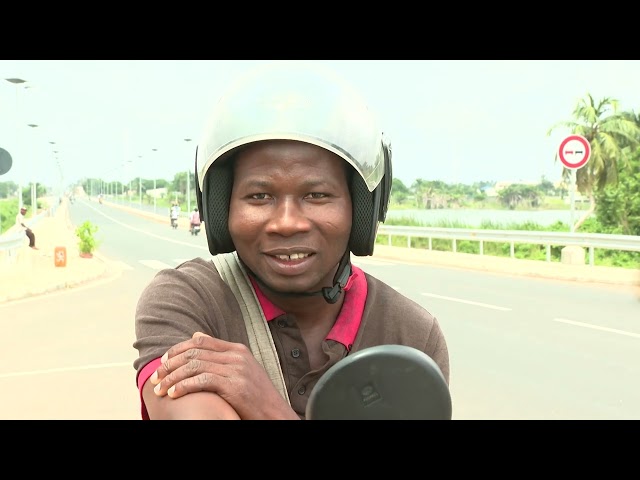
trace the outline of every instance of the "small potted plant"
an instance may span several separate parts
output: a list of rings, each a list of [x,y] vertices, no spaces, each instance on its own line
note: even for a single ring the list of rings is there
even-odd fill
[[[79,238],[79,247],[80,257],[85,258],[92,258],[94,250],[98,247],[98,242],[93,235],[98,231],[98,226],[93,224],[87,220],[81,225],[77,227],[75,232],[77,237]]]

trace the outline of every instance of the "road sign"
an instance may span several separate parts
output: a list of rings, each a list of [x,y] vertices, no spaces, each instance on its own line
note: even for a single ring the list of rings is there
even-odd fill
[[[578,169],[584,166],[590,158],[591,149],[588,141],[584,136],[574,134],[566,137],[561,143],[558,152],[559,157],[564,166],[568,169]]]

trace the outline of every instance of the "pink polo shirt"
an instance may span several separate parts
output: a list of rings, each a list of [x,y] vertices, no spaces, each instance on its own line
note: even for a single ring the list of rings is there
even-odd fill
[[[356,337],[361,322],[367,295],[367,285],[364,272],[359,268],[352,264],[352,272],[344,289],[345,298],[342,307],[334,325],[328,334],[326,338],[341,343],[350,351]],[[250,278],[261,308],[268,322],[286,313],[268,300],[254,280]],[[142,395],[142,389],[147,380],[159,366],[161,362],[161,356],[150,362],[142,369],[138,378],[138,386],[140,393],[142,420],[149,419]]]

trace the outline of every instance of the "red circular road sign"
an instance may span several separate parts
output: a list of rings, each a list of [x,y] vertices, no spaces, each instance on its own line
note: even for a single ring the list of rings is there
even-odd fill
[[[590,145],[586,138],[580,135],[573,134],[566,137],[561,143],[558,152],[559,157],[564,166],[569,169],[578,169],[582,167],[586,164],[590,157],[591,150]]]

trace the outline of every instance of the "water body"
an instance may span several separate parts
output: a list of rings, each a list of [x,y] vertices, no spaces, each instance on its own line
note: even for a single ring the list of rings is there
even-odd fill
[[[506,226],[512,224],[520,224],[530,221],[542,226],[548,226],[560,221],[569,226],[571,219],[571,210],[548,210],[526,211],[500,210],[462,209],[416,209],[414,210],[388,210],[387,219],[410,218],[423,224],[436,226],[444,222],[453,226],[459,225],[466,225],[472,228],[481,226],[483,222],[490,222],[496,225]],[[578,210],[574,214],[574,221],[578,220],[583,212]]]

